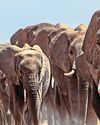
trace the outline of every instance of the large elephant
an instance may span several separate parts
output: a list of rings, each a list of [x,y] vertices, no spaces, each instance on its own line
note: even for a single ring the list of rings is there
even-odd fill
[[[28,110],[29,111],[30,125],[32,125],[34,122],[34,125],[39,125],[39,114],[41,106],[43,99],[47,92],[49,86],[50,80],[50,66],[48,58],[45,55],[42,51],[39,46],[36,45],[32,47],[28,46],[26,47],[25,45],[21,50],[21,48],[11,45],[3,48],[0,52],[0,69],[5,73],[7,77],[10,82],[10,86],[12,89],[12,95],[11,95],[13,102],[11,102],[11,107],[13,104],[13,113],[16,125],[22,125],[23,123],[23,111],[25,98],[27,100]],[[24,97],[24,88],[26,91],[26,97]]]
[[[84,56],[84,51],[83,53],[82,47],[85,35],[85,33],[83,32],[81,33],[76,33],[74,37],[75,37],[71,43],[69,47],[69,56],[71,61],[72,69],[69,73],[65,73],[65,74],[67,77],[71,77],[75,74],[77,75],[78,83],[78,99],[79,115],[79,122],[80,120],[79,124],[96,125],[97,123],[97,118],[93,110],[92,102],[91,97],[92,97],[91,86],[90,86],[92,83],[93,82],[92,79],[89,69],[87,62]]]
[[[57,86],[58,86],[61,99],[61,105],[63,108],[61,109],[64,109],[62,114],[64,114],[68,112],[70,120],[70,124],[72,125],[73,124],[79,124],[77,123],[78,121],[78,96],[76,95],[78,95],[77,91],[78,93],[77,77],[75,75],[71,78],[69,78],[65,76],[64,77],[64,72],[69,72],[71,69],[71,64],[70,59],[68,53],[68,49],[71,42],[71,41],[68,40],[68,36],[65,30],[64,32],[58,33],[59,34],[55,36],[55,38],[51,41],[50,46],[50,60],[51,64],[52,72],[54,78],[57,82]],[[62,120],[63,118],[63,123],[66,118],[66,117],[65,114],[64,116],[62,115],[61,117]],[[65,122],[64,124],[66,124]]]
[[[87,63],[88,61],[90,71],[93,79],[94,80],[94,84],[92,86],[93,92],[92,103],[93,101],[93,106],[98,117],[100,120],[100,95],[99,97],[100,91],[99,92],[100,88],[99,83],[100,79],[100,10],[98,11],[96,11],[93,15],[92,17],[87,31],[86,34],[83,44],[83,50],[86,57]]]

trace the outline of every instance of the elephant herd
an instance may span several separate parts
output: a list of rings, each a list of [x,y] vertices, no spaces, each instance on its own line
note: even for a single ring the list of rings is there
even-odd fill
[[[97,125],[97,122],[100,117],[100,11],[96,11],[93,16],[88,27],[82,24],[74,29],[67,26],[63,24],[57,24],[55,25],[47,23],[42,23],[35,25],[29,26],[23,29],[20,29],[11,36],[9,44],[1,44],[0,47],[0,125],[38,125],[42,124],[44,118],[48,121],[48,125]]]

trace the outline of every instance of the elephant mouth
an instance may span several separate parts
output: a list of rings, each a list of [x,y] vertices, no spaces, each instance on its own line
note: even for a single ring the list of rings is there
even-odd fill
[[[74,61],[72,66],[72,70],[70,72],[66,73],[64,73],[64,75],[70,77],[74,75],[76,70],[76,62]]]

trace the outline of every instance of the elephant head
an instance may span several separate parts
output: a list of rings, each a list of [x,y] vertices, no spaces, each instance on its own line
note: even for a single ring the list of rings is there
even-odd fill
[[[72,41],[69,47],[69,56],[71,61],[72,69],[69,73],[64,73],[65,76],[71,76],[75,73],[76,67],[76,62],[77,58],[83,54],[82,47],[85,33],[74,33],[76,34],[71,34],[73,35],[69,37],[73,40]]]
[[[20,82],[23,83],[24,89],[26,90],[27,98],[28,107],[30,115],[30,119],[31,118],[34,125],[38,125],[39,123],[39,115],[42,101],[44,97],[45,96],[49,86],[50,78],[50,66],[49,61],[42,51],[40,47],[38,45],[34,45],[33,47],[27,50],[24,50],[20,52],[15,55],[15,70],[17,75]]]

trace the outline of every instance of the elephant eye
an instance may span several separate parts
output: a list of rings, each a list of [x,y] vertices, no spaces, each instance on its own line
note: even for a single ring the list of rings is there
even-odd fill
[[[70,56],[71,55],[73,55],[73,50],[71,48],[69,51]]]
[[[23,73],[23,71],[21,69],[20,72],[21,76]]]
[[[100,46],[100,40],[97,39],[97,45]]]
[[[100,51],[100,40],[97,39],[97,47]]]
[[[98,31],[96,39],[97,43],[97,44],[100,48],[100,35]]]
[[[39,74],[40,74],[42,67],[39,67],[38,75]]]

